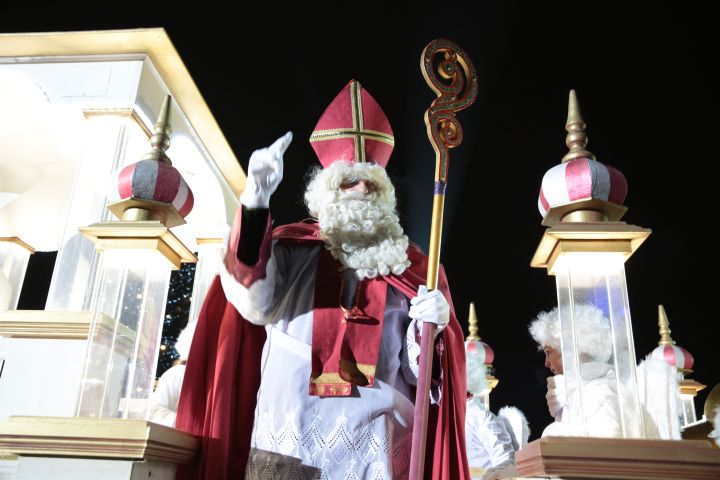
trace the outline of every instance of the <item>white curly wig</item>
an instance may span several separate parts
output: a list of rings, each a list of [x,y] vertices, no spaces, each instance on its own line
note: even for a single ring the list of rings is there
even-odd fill
[[[593,361],[606,363],[610,360],[612,353],[612,343],[610,322],[600,309],[591,304],[576,304],[574,308],[575,316],[575,324],[578,342],[577,348],[583,361]],[[539,313],[529,326],[530,335],[538,343],[539,347],[548,346],[557,350],[561,348],[560,324],[557,306],[549,311]],[[564,318],[569,318],[569,312],[563,312]]]

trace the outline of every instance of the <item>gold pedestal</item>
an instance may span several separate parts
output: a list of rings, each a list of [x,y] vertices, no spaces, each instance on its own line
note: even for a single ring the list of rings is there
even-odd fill
[[[690,480],[699,479],[714,480],[720,478],[720,449],[714,449],[707,441],[683,440],[677,441],[661,440],[574,437],[545,437],[530,443],[516,453],[516,461],[519,472],[524,477],[581,478],[638,480],[643,479],[681,479]]]
[[[11,416],[6,422],[0,422],[0,451],[6,455],[75,458],[118,459],[141,461],[153,460],[182,464],[189,464],[193,462],[199,446],[199,439],[183,431],[142,420],[56,417],[33,417]]]

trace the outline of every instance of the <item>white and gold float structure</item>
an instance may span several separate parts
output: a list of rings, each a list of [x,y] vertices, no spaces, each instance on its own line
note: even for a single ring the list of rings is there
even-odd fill
[[[155,375],[170,271],[185,262],[198,262],[199,279],[193,288],[193,321],[211,277],[218,268],[223,237],[239,205],[237,198],[244,187],[245,175],[209,109],[163,28],[134,30],[0,35],[0,150],[0,268],[0,356],[4,361],[0,381],[0,478],[44,478],[117,479],[148,477],[172,478],[176,465],[193,461],[198,440],[182,432],[146,421],[147,402]],[[20,311],[16,309],[29,253],[34,251],[58,251],[45,310]]]
[[[627,182],[620,171],[598,161],[586,148],[587,138],[575,91],[570,91],[566,143],[570,149],[561,162],[544,174],[538,204],[546,229],[531,262],[533,268],[545,268],[556,280],[558,309],[565,390],[576,406],[563,409],[563,422],[573,422],[577,437],[546,436],[530,443],[515,454],[519,473],[527,477],[657,479],[664,478],[707,479],[720,477],[720,452],[711,448],[708,442],[650,439],[650,429],[640,403],[636,373],[636,362],[624,263],[650,235],[650,230],[620,221],[627,209],[623,204],[627,190]],[[617,393],[609,407],[618,413],[619,432],[617,438],[596,438],[587,424],[587,416],[583,411],[584,367],[578,345],[580,331],[576,326],[576,313],[581,305],[591,305],[609,319],[612,350],[608,366],[614,373],[613,387]]]

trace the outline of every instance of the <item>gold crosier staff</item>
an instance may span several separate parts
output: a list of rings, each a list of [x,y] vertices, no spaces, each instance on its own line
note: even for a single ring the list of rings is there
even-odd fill
[[[457,146],[463,141],[463,132],[455,113],[466,108],[472,104],[477,96],[478,84],[475,69],[465,52],[457,44],[445,39],[437,39],[430,42],[424,49],[421,56],[421,70],[426,81],[437,97],[426,111],[424,116],[428,136],[436,155],[436,167],[427,277],[426,283],[429,290],[437,288],[444,202],[447,179],[449,156],[449,149]],[[424,322],[421,334],[421,348],[415,405],[409,480],[422,480],[424,471],[429,401],[429,391],[436,325],[429,322]],[[442,56],[436,68],[435,63],[438,56]]]

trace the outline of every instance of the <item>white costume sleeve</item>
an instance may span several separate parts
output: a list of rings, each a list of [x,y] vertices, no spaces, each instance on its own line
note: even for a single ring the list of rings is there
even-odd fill
[[[277,323],[280,319],[278,309],[280,302],[287,300],[288,289],[297,289],[296,284],[303,273],[308,271],[310,263],[316,262],[320,251],[320,247],[312,248],[297,246],[281,246],[274,242],[272,249],[272,253],[265,266],[265,277],[254,280],[247,287],[238,281],[224,266],[220,273],[221,282],[226,297],[244,318],[257,325],[267,325]]]
[[[174,426],[177,412],[178,405],[185,369],[185,365],[177,365],[172,367],[161,376],[157,387],[150,397],[149,420],[156,423],[168,426]]]
[[[622,431],[620,423],[620,415],[617,392],[615,386],[615,376],[613,370],[607,370],[609,366],[602,364],[607,373],[596,377],[583,383],[582,394],[582,406],[580,406],[580,396],[577,391],[567,392],[567,403],[562,412],[562,420],[554,422],[543,431],[542,437],[551,435],[560,436],[584,436],[588,435],[598,437],[620,437]]]
[[[479,398],[473,398],[468,400],[465,426],[466,430],[466,445],[469,463],[471,467],[481,468],[502,467],[514,464],[515,460],[512,438],[506,429],[504,422],[493,414],[482,407]]]

